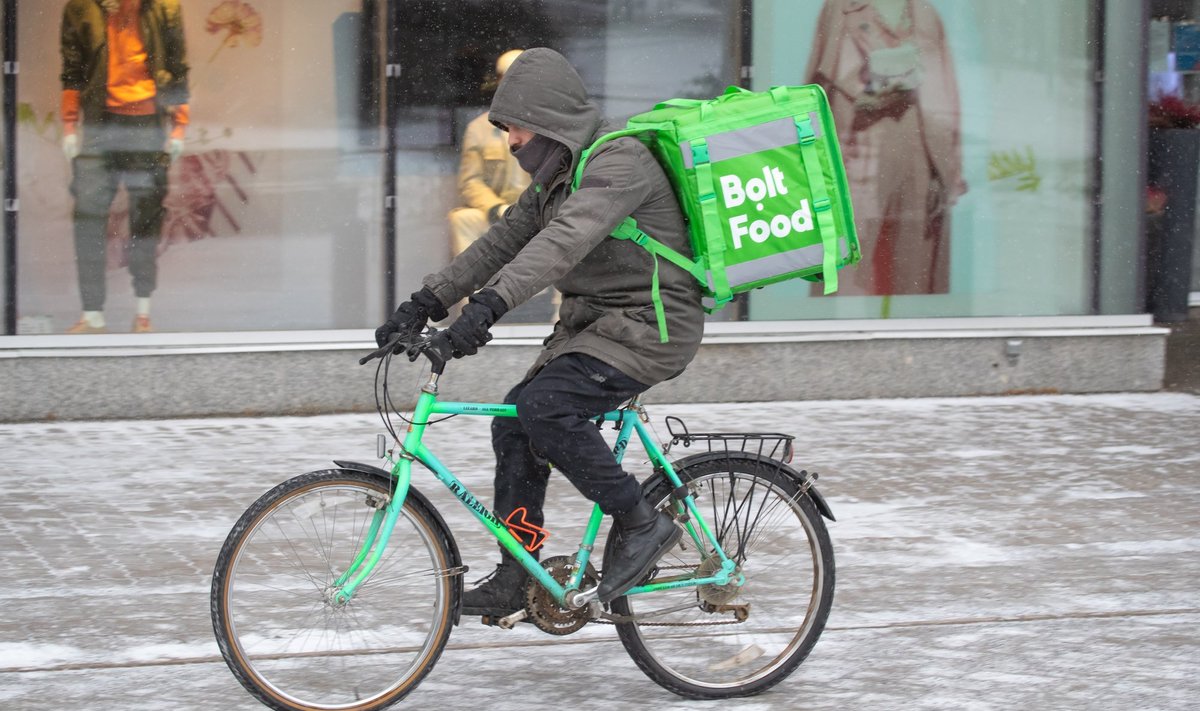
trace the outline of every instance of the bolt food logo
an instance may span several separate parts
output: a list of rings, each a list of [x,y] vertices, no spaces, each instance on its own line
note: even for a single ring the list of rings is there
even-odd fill
[[[812,231],[814,227],[809,199],[801,199],[798,209],[789,214],[785,213],[775,214],[768,219],[751,219],[755,213],[728,216],[729,229],[734,251],[743,248],[745,237],[757,245],[766,242],[770,237],[785,238],[794,232],[801,233]],[[764,201],[789,194],[782,171],[778,167],[763,166],[762,177],[755,177],[745,181],[735,174],[721,176],[719,180],[724,204],[727,212],[741,207],[749,201],[760,213],[765,211]]]

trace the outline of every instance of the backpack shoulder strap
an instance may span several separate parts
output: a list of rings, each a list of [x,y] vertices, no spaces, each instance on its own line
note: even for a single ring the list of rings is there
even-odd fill
[[[665,316],[665,311],[660,292],[658,268],[659,257],[664,258],[690,274],[702,284],[707,284],[703,265],[685,257],[675,250],[641,231],[632,217],[628,217],[609,235],[614,238],[632,241],[648,251],[654,260],[654,269],[651,286],[651,297],[654,307],[661,342],[666,343],[669,339]]]
[[[573,192],[578,188],[586,164],[591,154],[603,144],[621,137],[636,136],[654,129],[646,127],[628,128],[602,135],[582,151],[569,189]]]
[[[647,250],[654,259],[654,269],[651,287],[651,296],[655,311],[661,342],[665,343],[669,341],[665,315],[665,311],[660,292],[658,269],[659,256],[663,258],[692,275],[703,286],[707,286],[707,278],[703,265],[684,256],[677,251],[650,236],[638,228],[636,221],[628,215],[609,235],[614,238],[631,241]],[[613,132],[603,135],[582,151],[570,187],[572,192],[578,188],[587,161],[591,154],[604,143],[623,137],[640,135],[655,130],[659,126],[646,124]]]

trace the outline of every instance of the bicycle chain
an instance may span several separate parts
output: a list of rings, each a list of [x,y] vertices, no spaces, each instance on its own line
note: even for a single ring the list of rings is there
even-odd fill
[[[647,621],[639,622],[635,619],[627,620],[615,620],[603,618],[593,618],[590,623],[599,624],[607,624],[614,625],[626,622],[637,622],[638,625],[644,627],[678,627],[701,626],[718,626],[736,624],[742,624],[741,620],[735,620],[711,622],[679,622],[675,623],[667,622],[649,622]],[[695,570],[694,566],[684,565],[658,567],[657,572],[674,569],[681,570]]]

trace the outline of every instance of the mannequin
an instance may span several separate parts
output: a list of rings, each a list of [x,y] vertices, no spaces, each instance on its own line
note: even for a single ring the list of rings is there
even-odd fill
[[[823,86],[829,96],[854,201],[856,226],[865,261],[842,280],[839,295],[941,294],[949,291],[950,210],[967,189],[963,176],[958,88],[951,53],[940,17],[928,0],[824,0],[805,80]]]
[[[83,312],[79,321],[66,332],[76,334],[108,332],[104,317],[106,236],[109,212],[119,186],[128,192],[131,240],[129,265],[137,302],[132,332],[151,332],[150,301],[157,279],[156,253],[163,220],[168,166],[182,154],[189,114],[186,59],[179,0],[67,0],[62,16],[62,150],[72,165],[71,194],[76,198],[73,214],[77,267]]]
[[[505,134],[489,123],[486,111],[469,123],[464,134],[458,180],[461,205],[451,210],[448,216],[452,239],[452,256],[457,256],[481,236],[518,197],[530,182],[529,175],[523,171],[509,151]],[[521,50],[509,50],[498,57],[495,68],[497,79],[501,78],[514,60],[521,54]]]

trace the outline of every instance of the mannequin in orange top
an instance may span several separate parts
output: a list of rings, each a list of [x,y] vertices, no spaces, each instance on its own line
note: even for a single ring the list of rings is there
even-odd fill
[[[105,257],[108,216],[118,188],[123,184],[128,194],[131,241],[129,263],[137,304],[133,332],[150,332],[150,298],[157,281],[156,253],[164,215],[168,167],[181,153],[189,116],[186,55],[179,0],[69,0],[64,8],[61,32],[63,151],[73,164],[74,236],[83,316],[67,333],[101,333],[107,330],[103,312],[106,294]]]

